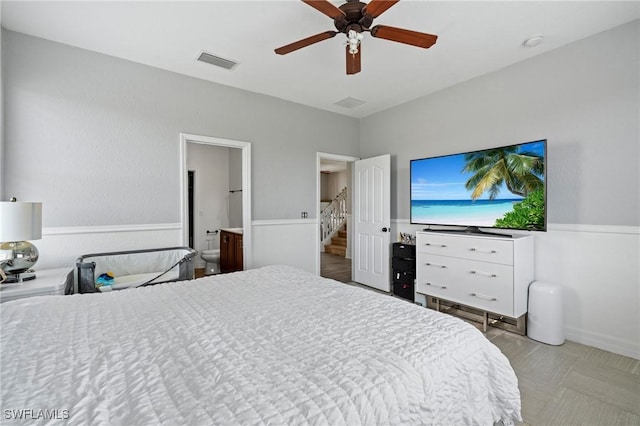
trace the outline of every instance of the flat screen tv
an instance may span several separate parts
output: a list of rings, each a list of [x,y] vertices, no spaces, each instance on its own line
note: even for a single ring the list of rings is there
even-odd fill
[[[491,228],[546,231],[546,139],[531,142],[442,156],[410,160],[410,177],[411,223],[430,226],[450,226],[440,230],[483,232],[480,228]]]

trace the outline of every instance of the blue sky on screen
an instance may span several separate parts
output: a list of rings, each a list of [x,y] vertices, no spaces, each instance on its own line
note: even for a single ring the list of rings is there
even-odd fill
[[[411,200],[469,200],[471,192],[465,188],[465,184],[474,173],[462,172],[465,164],[464,154],[458,154],[413,161],[411,165]],[[533,152],[540,155],[544,155],[544,142],[539,141],[522,144],[519,151]],[[509,192],[503,184],[496,199],[516,199],[520,197]],[[486,191],[479,199],[490,199]]]

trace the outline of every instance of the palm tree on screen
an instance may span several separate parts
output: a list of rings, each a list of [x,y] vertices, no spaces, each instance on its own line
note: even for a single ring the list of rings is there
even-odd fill
[[[487,190],[491,201],[497,196],[503,183],[511,193],[525,197],[532,192],[544,186],[542,177],[544,173],[544,161],[542,157],[532,152],[517,152],[517,147],[504,147],[469,153],[465,155],[466,164],[462,172],[470,172],[474,174],[465,184],[466,189],[472,190],[471,199],[476,200]]]

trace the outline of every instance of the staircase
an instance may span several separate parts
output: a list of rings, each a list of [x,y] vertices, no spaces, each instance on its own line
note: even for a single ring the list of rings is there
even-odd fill
[[[346,204],[347,188],[344,188],[326,208],[320,213],[320,227],[322,243],[324,247],[324,252],[342,256],[345,257],[347,244],[347,236],[346,227],[347,213]]]
[[[335,236],[331,237],[331,242],[323,247],[325,252],[343,257],[345,257],[346,253],[347,243],[347,236],[346,225],[344,225],[337,233]]]

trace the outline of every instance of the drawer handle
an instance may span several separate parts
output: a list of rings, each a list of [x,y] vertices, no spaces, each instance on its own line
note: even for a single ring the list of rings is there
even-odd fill
[[[440,268],[445,269],[448,267],[445,265],[433,264],[428,262],[424,265],[428,266]]]
[[[481,295],[476,293],[471,293],[470,295],[474,297],[477,297],[485,300],[492,301],[497,301],[497,298],[488,296]]]
[[[427,281],[426,285],[429,286],[437,287],[441,289],[447,289],[447,287],[445,286],[438,285],[428,282]]]
[[[442,248],[446,248],[447,246],[444,244],[437,244],[427,243],[424,245],[429,246],[433,246]]]
[[[470,248],[469,250],[474,252],[490,254],[495,254],[498,252],[495,250],[481,250],[474,248]]]
[[[493,278],[497,277],[497,274],[488,273],[472,270],[469,272],[472,274],[488,277]]]

